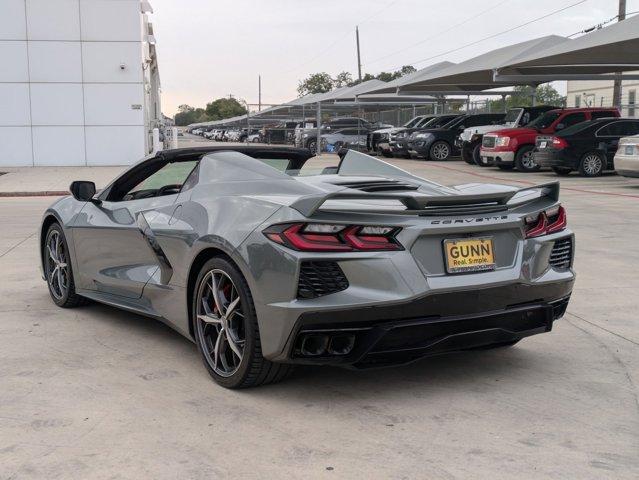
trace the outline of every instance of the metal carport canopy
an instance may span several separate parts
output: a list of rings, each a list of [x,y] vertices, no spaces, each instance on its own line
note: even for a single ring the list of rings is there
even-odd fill
[[[434,73],[455,65],[453,62],[444,61],[426,67],[386,83],[381,86],[374,86],[366,91],[359,94],[361,95],[378,94],[395,94],[399,86],[414,79]]]
[[[604,80],[616,77],[601,74],[639,70],[639,15],[638,15],[584,35],[558,44],[545,50],[535,51],[524,57],[517,58],[501,66],[495,67],[494,79],[507,82],[515,81],[520,82],[528,80],[541,81],[581,79],[589,79]],[[639,75],[624,75],[623,79],[638,79]]]
[[[565,37],[550,35],[493,50],[460,63],[405,77],[398,79],[396,86],[399,94],[403,95],[430,94],[452,95],[475,94],[483,94],[484,90],[492,89],[502,86],[513,86],[519,82],[508,82],[494,81],[493,76],[494,70],[518,60],[540,50],[544,50],[567,41]],[[486,94],[500,94],[500,92],[486,92]]]

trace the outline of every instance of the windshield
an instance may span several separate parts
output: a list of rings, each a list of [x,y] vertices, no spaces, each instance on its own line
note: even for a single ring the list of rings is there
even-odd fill
[[[422,121],[423,117],[419,116],[421,117],[416,117],[410,120],[405,124],[404,123],[403,127],[408,128],[410,128],[417,125],[418,124]]]
[[[514,108],[516,109],[509,109],[504,120],[505,123],[510,123],[514,124],[516,122],[520,115],[523,109],[519,108]]]
[[[560,112],[555,112],[551,111],[547,112],[526,125],[526,127],[541,130],[549,127],[561,114]]]

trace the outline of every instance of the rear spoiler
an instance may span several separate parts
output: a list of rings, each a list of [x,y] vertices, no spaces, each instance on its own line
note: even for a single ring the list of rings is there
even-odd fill
[[[468,194],[431,195],[420,191],[380,192],[369,193],[347,188],[339,191],[304,196],[289,205],[306,217],[310,217],[320,209],[324,203],[330,200],[390,200],[399,201],[406,209],[398,212],[379,208],[360,208],[366,206],[362,205],[352,211],[374,213],[389,213],[409,215],[431,215],[435,216],[475,214],[501,211],[509,209],[508,203],[516,197],[516,202],[510,206],[519,206],[536,200],[545,197],[555,202],[559,199],[560,182],[553,182],[544,184],[517,189],[495,192]],[[335,209],[341,211],[346,209]]]

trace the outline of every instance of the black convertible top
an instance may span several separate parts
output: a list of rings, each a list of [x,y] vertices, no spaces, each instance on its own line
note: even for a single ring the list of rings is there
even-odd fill
[[[168,161],[185,161],[197,158],[209,153],[224,151],[235,151],[256,158],[264,159],[285,157],[291,160],[290,169],[300,169],[307,160],[314,156],[309,149],[286,146],[254,145],[208,145],[210,146],[192,147],[165,150],[158,152],[157,156]]]

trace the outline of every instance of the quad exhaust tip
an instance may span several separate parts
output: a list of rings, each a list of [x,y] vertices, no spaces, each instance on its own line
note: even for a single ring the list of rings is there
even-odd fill
[[[305,334],[302,339],[300,350],[301,355],[305,356],[314,357],[324,355],[340,356],[347,355],[353,350],[355,340],[355,336],[351,334]]]

